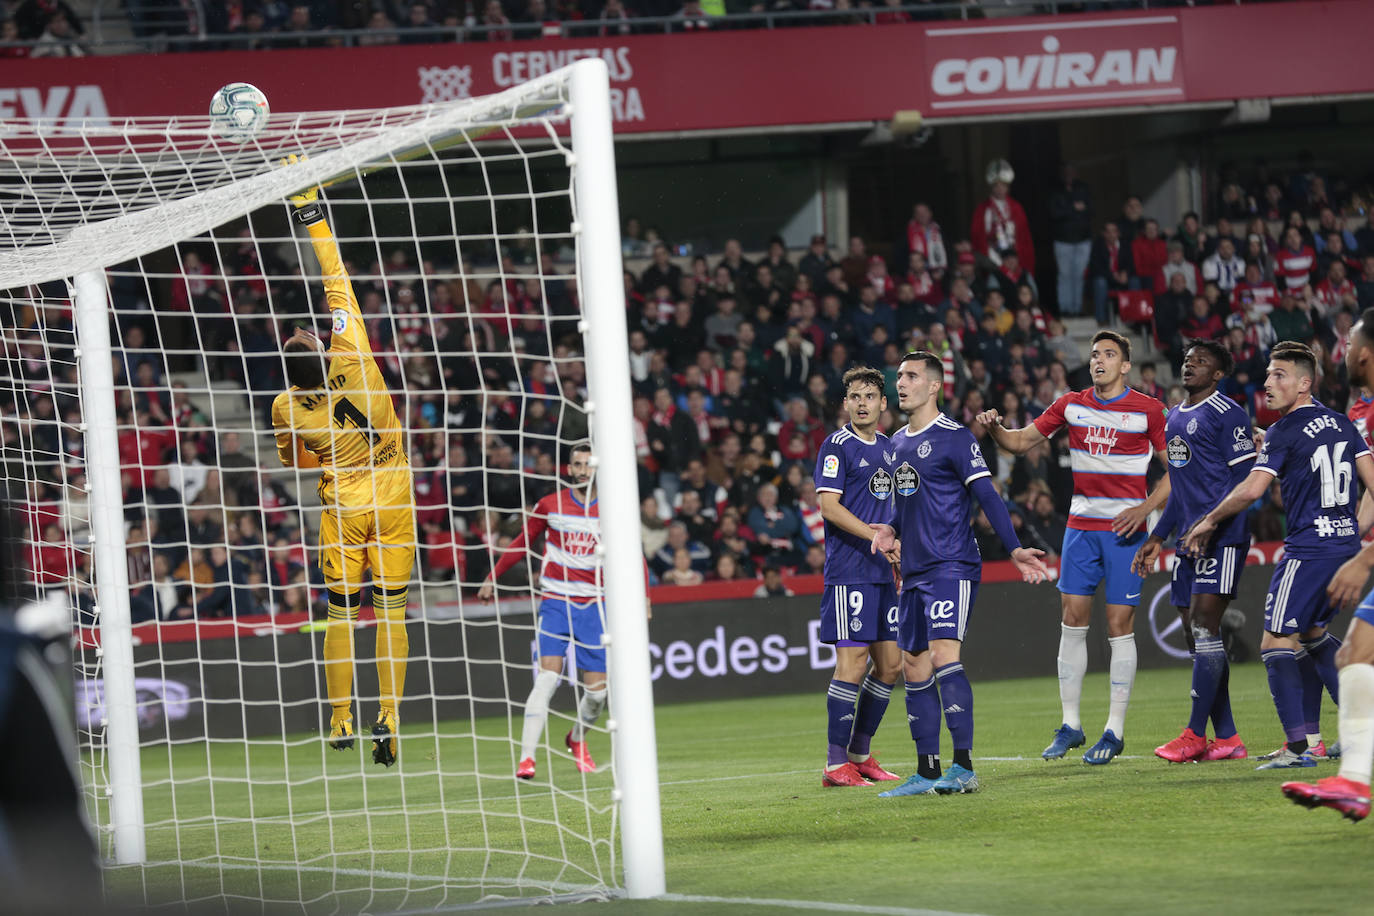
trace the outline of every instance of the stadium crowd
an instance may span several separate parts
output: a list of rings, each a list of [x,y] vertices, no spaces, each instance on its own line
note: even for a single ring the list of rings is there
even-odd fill
[[[799,253],[776,238],[752,261],[734,238],[723,242],[719,257],[673,258],[666,244],[632,222],[624,237],[628,338],[645,553],[657,584],[767,578],[761,592],[781,593],[777,571],[818,572],[825,556],[811,465],[822,439],[843,420],[840,378],[852,365],[874,365],[889,379],[883,430],[899,425],[893,381],[902,353],[928,348],[946,364],[943,411],[974,430],[1023,542],[1053,555],[1060,546],[1072,485],[1062,436],[1019,456],[1001,451],[974,417],[990,405],[1021,427],[1068,389],[1087,385],[1082,346],[1062,317],[1095,310],[1101,323],[1138,322],[1154,354],[1136,353],[1133,385],[1174,405],[1183,390],[1163,388],[1151,359],[1174,365],[1185,338],[1223,339],[1238,364],[1223,390],[1248,408],[1260,426],[1269,423],[1258,390],[1269,348],[1282,339],[1309,342],[1322,357],[1321,401],[1340,407],[1350,397],[1343,362],[1344,335],[1356,310],[1374,305],[1374,228],[1345,229],[1368,200],[1303,161],[1284,177],[1257,166],[1247,178],[1225,173],[1212,211],[1165,230],[1133,196],[1100,214],[1090,189],[1067,169],[1046,221],[1032,226],[1013,196],[1011,167],[999,160],[988,171],[989,195],[968,218],[941,217],[919,201],[894,241],[853,237],[837,248],[819,234]],[[181,276],[160,286],[112,271],[119,435],[135,619],[174,619],[312,610],[321,580],[303,534],[312,524],[295,495],[314,481],[281,467],[266,438],[269,400],[284,387],[279,347],[296,322],[315,322],[305,285],[246,236],[234,244],[182,248]],[[577,345],[575,287],[550,254],[520,241],[504,250],[489,282],[425,263],[399,247],[382,262],[349,264],[373,346],[410,434],[423,580],[474,590],[490,570],[492,552],[517,534],[523,510],[558,485],[563,446],[586,436],[586,371]],[[25,480],[36,575],[43,585],[90,576],[85,485],[70,306],[61,295],[6,317],[8,364],[20,396],[2,429],[7,480]],[[213,421],[208,388],[187,389],[187,370],[246,392],[252,413],[235,431]],[[1036,236],[1051,241],[1060,278],[1045,302],[1033,272]],[[1273,492],[1253,509],[1253,534],[1263,541],[1283,536],[1282,508]],[[1001,544],[981,513],[975,523],[985,559],[1002,559]]]
[[[773,27],[771,16],[781,15],[784,26],[882,24],[945,19],[974,19],[999,15],[1095,11],[1119,7],[1140,9],[1139,1],[1007,5],[979,0],[649,0],[373,0],[369,2],[247,0],[196,3],[189,0],[129,0],[125,5],[133,34],[142,40],[184,39],[169,46],[178,50],[299,48],[474,41],[492,42],[563,37],[595,37],[664,32],[694,32],[708,29]],[[93,52],[83,20],[65,0],[0,0],[0,57],[83,56]],[[1194,5],[1195,0],[1153,0],[1145,5],[1155,7]]]

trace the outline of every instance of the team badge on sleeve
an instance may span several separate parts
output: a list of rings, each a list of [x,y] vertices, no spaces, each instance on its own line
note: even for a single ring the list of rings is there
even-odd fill
[[[348,312],[343,309],[335,309],[332,313],[332,329],[334,333],[341,333],[346,330],[348,323]]]
[[[822,468],[822,477],[833,478],[838,477],[839,471],[839,457],[833,453],[825,457]]]

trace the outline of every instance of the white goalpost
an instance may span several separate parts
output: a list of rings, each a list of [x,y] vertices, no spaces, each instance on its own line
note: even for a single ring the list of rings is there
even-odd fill
[[[608,77],[603,61],[589,59],[497,95],[434,106],[276,116],[247,144],[214,137],[204,115],[76,127],[33,121],[0,122],[0,335],[6,355],[0,410],[0,469],[10,502],[22,511],[35,588],[65,594],[72,609],[81,766],[112,905],[137,907],[215,902],[368,912],[495,905],[517,898],[572,900],[663,895],[665,880]],[[281,464],[268,405],[286,386],[281,346],[295,326],[330,331],[318,266],[286,198],[319,184],[371,347],[398,415],[414,479],[417,551],[406,614],[410,648],[395,767],[373,765],[369,729],[378,700],[369,588],[353,632],[358,740],[350,751],[331,749],[321,641],[328,591],[320,569],[318,472]],[[573,444],[590,440],[594,454],[609,695],[607,715],[586,733],[599,767],[583,774],[563,747],[562,730],[577,719],[578,673],[565,669],[532,781],[515,779],[525,698],[533,679],[541,552],[533,543],[492,606],[473,597],[537,499],[568,485],[560,471]]]

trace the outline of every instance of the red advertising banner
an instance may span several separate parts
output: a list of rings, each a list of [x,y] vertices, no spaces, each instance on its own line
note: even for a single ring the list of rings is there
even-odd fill
[[[1186,99],[1181,56],[1182,28],[1177,14],[1116,17],[1064,16],[1004,23],[931,27],[925,31],[926,87],[929,94],[924,112],[931,117],[1010,111],[1059,110],[1067,107],[1096,108],[1125,104],[1176,103]]]
[[[602,57],[611,71],[613,112],[620,135],[885,121],[898,111],[917,110],[930,120],[1058,111],[1098,111],[1138,105],[1182,105],[1241,99],[1374,95],[1374,67],[1365,66],[1365,37],[1374,33],[1374,3],[1357,0],[1246,4],[1172,11],[927,23],[727,31],[588,39],[558,38],[527,42],[397,45],[348,49],[241,51],[6,61],[0,68],[0,119],[19,117],[105,122],[131,116],[204,114],[214,89],[240,79],[262,87],[277,112],[380,107],[444,101],[494,92],[588,56]],[[1274,65],[1274,47],[1282,47],[1283,65]]]

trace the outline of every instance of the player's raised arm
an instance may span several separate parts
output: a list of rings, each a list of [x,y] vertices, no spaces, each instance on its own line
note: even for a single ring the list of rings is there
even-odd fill
[[[371,355],[371,351],[360,308],[342,260],[338,245],[327,220],[319,196],[317,187],[312,186],[290,197],[296,221],[306,227],[319,265],[326,296],[325,303],[331,314],[331,328],[330,351],[350,350]],[[294,164],[300,160],[294,155],[286,159],[287,165]]]
[[[1190,527],[1181,540],[1180,546],[1188,553],[1196,553],[1204,551],[1220,523],[1245,510],[1263,495],[1274,478],[1275,472],[1262,466],[1253,470],[1214,508]]]
[[[1000,413],[995,408],[984,411],[977,416],[977,422],[984,424],[999,446],[1015,454],[1023,454],[1038,443],[1045,440],[1053,431],[1047,434],[1040,430],[1040,418],[1024,428],[1008,429],[1003,425]],[[1056,405],[1046,410],[1046,416],[1059,405],[1057,400]],[[1061,424],[1062,426],[1062,408],[1060,408]]]

